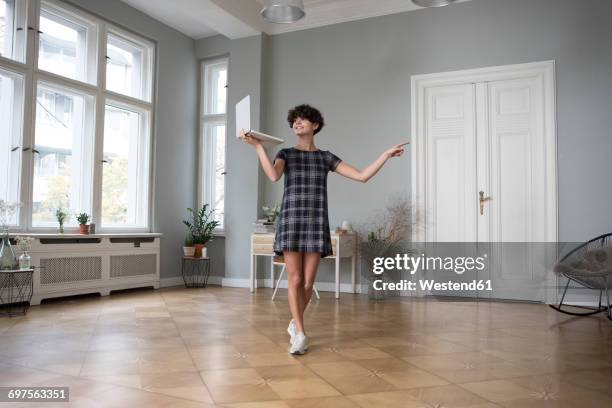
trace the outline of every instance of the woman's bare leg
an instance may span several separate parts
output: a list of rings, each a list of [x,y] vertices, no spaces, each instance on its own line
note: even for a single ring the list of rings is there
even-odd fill
[[[302,268],[304,276],[303,283],[303,288],[304,292],[303,303],[301,311],[303,317],[304,311],[309,303],[312,296],[314,284],[316,277],[317,272],[321,257],[321,253],[309,252],[311,253],[304,253],[303,260],[303,266]]]
[[[284,253],[284,257],[288,279],[288,300],[291,313],[298,332],[302,332],[305,333],[304,329],[303,316],[304,288],[304,275],[302,267],[302,253],[285,251]]]

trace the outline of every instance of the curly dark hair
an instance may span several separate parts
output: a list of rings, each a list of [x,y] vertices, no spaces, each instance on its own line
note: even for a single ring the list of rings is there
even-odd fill
[[[305,119],[311,122],[319,125],[317,129],[313,132],[316,134],[320,132],[325,125],[323,116],[319,110],[307,104],[303,104],[296,106],[288,111],[287,120],[291,129],[294,123],[297,118]]]

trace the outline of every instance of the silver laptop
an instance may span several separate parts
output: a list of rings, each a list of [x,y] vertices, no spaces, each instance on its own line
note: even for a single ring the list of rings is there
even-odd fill
[[[254,137],[260,140],[265,148],[284,143],[284,139],[277,138],[258,131],[251,128],[251,124],[250,95],[248,95],[236,104],[236,137],[240,138],[240,130],[244,129],[246,133],[250,133]]]

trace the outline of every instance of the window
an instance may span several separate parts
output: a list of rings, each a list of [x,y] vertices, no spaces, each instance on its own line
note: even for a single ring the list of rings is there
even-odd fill
[[[26,43],[25,39],[26,33],[25,27],[26,11],[26,0],[0,0],[0,56],[21,62],[25,62],[25,49]]]
[[[114,32],[110,32],[107,37],[106,76],[107,89],[114,92],[140,99],[147,100],[151,100],[151,77],[150,68],[152,64],[151,57],[151,45],[142,42],[138,42],[126,36]]]
[[[205,96],[204,109],[204,115],[221,114],[225,114],[227,103],[226,99],[227,71],[227,60],[223,60],[218,62],[207,64],[205,64],[204,75],[204,81],[205,87],[204,92]]]
[[[51,226],[56,224],[55,209],[60,208],[69,209],[73,214],[83,212],[91,213],[91,189],[93,165],[93,97],[44,83],[39,83],[37,88],[33,183],[32,226]],[[75,217],[70,217],[66,225],[76,225]]]
[[[148,113],[132,109],[121,104],[112,102],[106,105],[105,112],[102,189],[102,216],[101,221],[103,227],[146,227],[148,216],[149,154],[149,148]]]
[[[223,222],[223,218],[225,205],[225,186],[224,182],[225,172],[225,122],[217,122],[215,123],[204,123],[204,134],[207,141],[203,154],[207,163],[209,164],[208,175],[205,180],[208,200],[206,202],[211,204],[211,207],[215,209],[215,219],[220,222]]]
[[[223,232],[225,226],[224,222],[225,204],[225,171],[226,129],[227,85],[228,63],[227,59],[202,63],[202,94],[201,139],[200,166],[202,174],[201,192],[200,197],[201,202],[209,204],[215,210],[214,215],[216,220],[220,222],[218,229]]]
[[[20,179],[22,132],[22,111],[21,106],[23,106],[23,78],[21,75],[0,69],[0,199],[11,202],[19,201],[20,187]],[[13,220],[10,220],[10,225],[17,225],[18,215],[16,215]]]
[[[96,83],[96,46],[97,30],[95,24],[64,9],[53,5],[44,1],[41,5],[39,43],[38,68],[50,72],[69,78],[91,83]]]
[[[62,0],[0,0],[0,198],[10,202],[21,202],[20,212],[10,222],[11,230],[33,232],[58,232],[56,212],[60,207],[69,213],[64,226],[70,232],[77,230],[76,214],[86,212],[97,225],[99,232],[150,232],[152,125],[155,108],[152,98],[155,44],[141,36],[119,28]],[[110,58],[104,58],[103,47]],[[26,36],[33,36],[26,44]]]

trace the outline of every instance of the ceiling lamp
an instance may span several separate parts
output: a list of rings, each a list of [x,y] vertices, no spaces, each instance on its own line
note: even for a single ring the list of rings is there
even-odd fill
[[[264,20],[271,23],[292,23],[299,20],[305,16],[304,6],[302,0],[264,0],[264,5],[260,13]]]
[[[427,7],[425,8],[434,7],[439,7],[446,6],[458,0],[412,0],[414,4],[415,4],[421,7]]]

